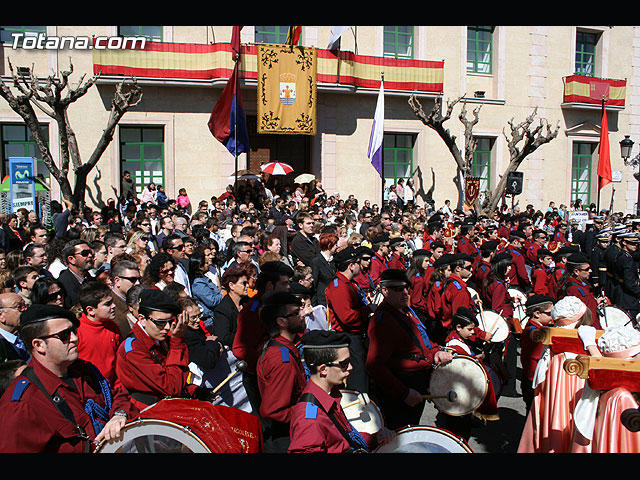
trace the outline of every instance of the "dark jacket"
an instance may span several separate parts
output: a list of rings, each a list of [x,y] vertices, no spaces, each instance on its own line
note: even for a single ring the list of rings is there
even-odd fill
[[[183,334],[183,339],[187,346],[189,356],[189,360],[197,365],[203,370],[209,370],[214,368],[220,355],[221,345],[218,341],[210,340],[206,340],[207,334],[203,329],[195,329],[188,327]]]
[[[227,293],[223,299],[216,307],[214,311],[214,333],[222,344],[226,346],[232,347],[234,338],[237,330],[237,319],[239,311],[236,307],[233,301]]]
[[[307,266],[311,266],[311,262],[314,257],[320,253],[319,241],[314,237],[308,238],[300,232],[298,232],[291,241],[291,251],[294,261],[299,260]]]
[[[313,295],[311,300],[313,306],[320,305],[326,306],[327,302],[325,294],[325,290],[334,277],[336,272],[335,265],[331,262],[327,262],[326,258],[320,253],[313,258],[311,262],[311,266],[313,278]]]

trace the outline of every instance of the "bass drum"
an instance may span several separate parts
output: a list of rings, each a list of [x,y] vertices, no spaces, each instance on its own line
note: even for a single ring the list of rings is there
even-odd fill
[[[455,355],[452,360],[448,363],[434,367],[429,384],[429,395],[442,398],[432,398],[431,400],[439,411],[452,416],[462,416],[472,413],[482,404],[488,392],[489,386],[489,378],[485,369],[481,363],[473,357],[465,355]],[[455,392],[455,399],[447,398],[450,392]]]
[[[479,328],[484,331],[493,334],[491,341],[493,343],[499,343],[505,341],[508,337],[510,329],[507,320],[496,312],[490,310],[486,310],[481,313],[477,314],[477,317]]]
[[[340,390],[342,396],[341,401],[341,405],[347,419],[357,431],[366,433],[375,434],[384,426],[384,422],[382,414],[376,403],[369,399],[368,394],[350,390]]]
[[[120,438],[101,442],[96,449],[96,453],[262,453],[263,449],[262,427],[258,417],[238,409],[209,403],[204,401],[187,399],[165,399],[144,409],[137,418],[127,423],[122,429]]]
[[[373,453],[474,453],[466,442],[462,439],[445,430],[429,426],[415,426],[405,428],[398,431],[396,436],[388,443],[377,448]]]
[[[611,327],[619,326],[623,326],[631,324],[631,318],[626,312],[619,308],[611,305],[609,305],[599,310],[599,319],[601,327],[604,329]]]

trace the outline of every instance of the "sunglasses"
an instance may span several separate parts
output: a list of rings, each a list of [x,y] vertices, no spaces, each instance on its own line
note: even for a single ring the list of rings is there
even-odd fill
[[[148,317],[145,317],[150,321],[154,324],[154,325],[160,329],[164,329],[168,323],[172,322],[176,320],[176,316],[166,319],[156,319]]]
[[[396,285],[394,286],[386,286],[386,288],[395,292],[403,292],[404,290],[409,288],[409,286],[407,285]]]
[[[330,367],[331,367],[335,366],[340,368],[343,371],[347,371],[348,368],[350,364],[350,357],[347,358],[339,362],[329,362],[325,364]]]
[[[76,334],[78,327],[72,326],[68,328],[59,332],[44,336],[38,338],[43,339],[56,338],[63,343],[68,343],[71,337],[71,333]]]
[[[139,282],[141,279],[141,277],[137,276],[133,277],[119,276],[118,278],[124,279],[130,281],[128,282],[134,283]]]
[[[79,252],[75,253],[75,255],[79,255],[83,257],[87,257],[94,254],[93,250],[89,249],[86,249]]]
[[[47,301],[52,301],[60,297],[62,298],[63,296],[62,290],[58,290],[54,292],[52,292],[47,294]]]
[[[163,274],[167,274],[171,273],[175,271],[175,267],[172,267],[168,269],[164,269],[160,270],[160,273]]]
[[[145,242],[148,242],[149,241],[149,237],[140,237],[140,241],[141,240]]]
[[[171,247],[168,249],[182,251],[184,248],[184,244],[181,244],[181,245],[173,247]]]
[[[473,270],[473,266],[472,265],[469,265],[461,267],[466,270],[471,271]]]

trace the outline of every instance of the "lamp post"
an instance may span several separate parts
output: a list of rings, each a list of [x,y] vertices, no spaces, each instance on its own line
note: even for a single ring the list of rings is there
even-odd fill
[[[639,171],[633,174],[635,179],[639,182],[638,187],[638,197],[636,205],[636,217],[640,217],[640,154],[630,159],[632,150],[634,143],[631,139],[629,135],[625,135],[625,138],[620,142],[621,154],[625,165],[634,167],[639,166]]]

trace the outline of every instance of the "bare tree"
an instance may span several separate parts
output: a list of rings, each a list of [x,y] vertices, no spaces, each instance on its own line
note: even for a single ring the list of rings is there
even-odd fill
[[[65,71],[60,71],[58,76],[50,75],[44,80],[39,79],[32,70],[19,69],[15,71],[10,61],[9,63],[15,94],[0,78],[0,95],[23,120],[32,133],[33,138],[45,164],[60,186],[63,198],[77,208],[84,205],[85,194],[87,187],[87,176],[96,165],[112,140],[117,124],[127,111],[136,106],[142,100],[142,89],[133,77],[130,83],[124,81],[118,84],[112,101],[108,121],[97,144],[87,161],[83,163],[76,135],[69,122],[68,107],[85,95],[100,77],[99,73],[86,80],[83,74],[76,86],[70,85],[69,78],[73,71],[73,64]],[[50,150],[37,118],[35,107],[53,119],[58,125],[60,149],[60,166],[56,165],[51,154]],[[69,178],[69,168],[73,169],[75,182],[72,188]]]
[[[408,102],[417,118],[439,135],[451,153],[456,163],[456,176],[453,180],[458,191],[458,208],[462,208],[465,200],[465,177],[470,176],[476,147],[476,141],[473,135],[473,129],[478,122],[481,105],[473,110],[471,119],[467,118],[466,102],[462,100],[464,96],[448,101],[446,112],[442,114],[442,97],[437,97],[434,102],[434,107],[429,113],[425,113],[416,97],[412,95]],[[524,159],[542,145],[549,142],[557,136],[559,129],[559,123],[553,132],[545,118],[541,119],[539,127],[531,128],[537,112],[537,106],[530,116],[518,125],[514,125],[513,119],[508,122],[511,130],[509,139],[503,128],[503,134],[507,141],[510,154],[510,161],[497,186],[493,189],[486,192],[481,205],[478,199],[474,205],[476,212],[488,215],[493,212],[506,190],[508,174],[518,168]],[[444,127],[444,123],[451,118],[455,106],[462,101],[462,109],[458,117],[464,128],[464,154],[457,144],[457,137]],[[524,145],[517,145],[524,140]]]

